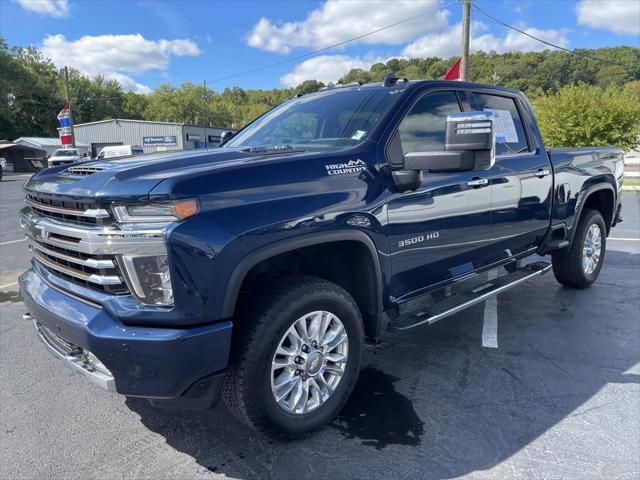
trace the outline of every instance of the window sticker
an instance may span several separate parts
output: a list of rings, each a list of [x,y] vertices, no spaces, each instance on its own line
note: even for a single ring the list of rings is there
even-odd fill
[[[484,111],[491,112],[494,120],[494,128],[497,142],[512,143],[518,143],[518,136],[510,110],[504,110],[484,108]]]
[[[359,140],[363,138],[366,134],[366,131],[358,130],[352,135],[351,139],[354,140]]]

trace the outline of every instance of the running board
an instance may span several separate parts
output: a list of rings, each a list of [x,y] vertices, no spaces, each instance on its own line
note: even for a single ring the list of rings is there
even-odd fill
[[[430,324],[484,301],[488,298],[503,292],[524,282],[536,276],[544,274],[551,269],[551,264],[542,261],[529,264],[503,276],[498,277],[470,290],[453,296],[434,304],[400,316],[389,323],[389,329],[394,332],[400,333],[425,324]]]

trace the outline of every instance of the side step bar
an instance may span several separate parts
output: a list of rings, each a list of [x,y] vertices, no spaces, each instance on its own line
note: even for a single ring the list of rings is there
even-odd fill
[[[503,276],[498,277],[470,290],[463,292],[431,305],[397,317],[389,323],[389,330],[399,333],[426,324],[430,324],[449,316],[483,301],[492,296],[496,295],[520,284],[532,278],[545,273],[551,269],[550,263],[540,261],[529,264]]]

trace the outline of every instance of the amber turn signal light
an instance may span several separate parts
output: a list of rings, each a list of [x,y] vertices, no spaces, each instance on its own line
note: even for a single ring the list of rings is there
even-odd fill
[[[175,216],[182,220],[192,216],[198,213],[199,209],[199,203],[197,199],[184,199],[180,200],[173,200],[173,211]]]

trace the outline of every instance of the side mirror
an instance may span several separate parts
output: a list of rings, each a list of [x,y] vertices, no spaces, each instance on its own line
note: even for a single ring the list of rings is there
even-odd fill
[[[474,112],[465,112],[448,115],[445,140],[445,151],[463,151],[475,153],[475,163],[473,169],[479,170],[491,168],[495,163],[495,147],[496,143],[494,123],[494,118],[492,112],[479,111]]]
[[[408,170],[427,170],[431,172],[455,172],[488,169],[495,163],[495,137],[492,114],[488,112],[464,112],[448,115],[446,126],[444,151],[426,152],[411,152],[404,155],[403,160],[403,169]]]
[[[221,147],[222,146],[231,139],[234,135],[235,134],[231,131],[227,130],[221,133],[219,146]]]

